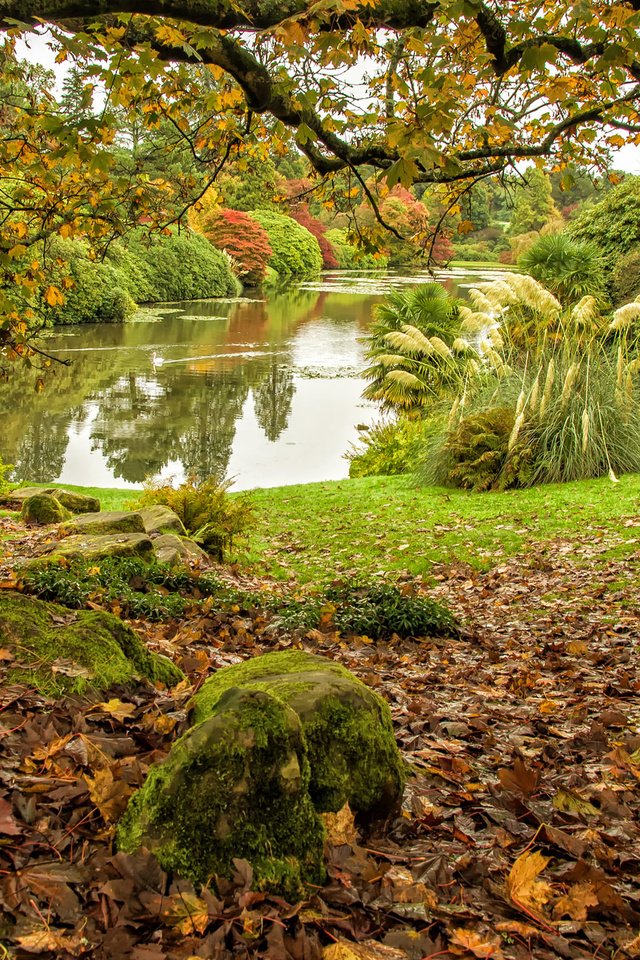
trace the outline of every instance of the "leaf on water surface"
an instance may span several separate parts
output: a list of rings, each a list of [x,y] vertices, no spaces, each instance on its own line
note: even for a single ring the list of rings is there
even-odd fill
[[[548,882],[536,879],[549,862],[549,858],[545,857],[538,851],[530,852],[526,851],[515,862],[506,881],[507,896],[517,905],[523,906],[537,912],[552,897],[552,888]]]

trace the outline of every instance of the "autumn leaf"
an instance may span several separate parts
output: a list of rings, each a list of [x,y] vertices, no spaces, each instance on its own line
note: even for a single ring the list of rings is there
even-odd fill
[[[321,818],[324,824],[328,842],[334,846],[345,844],[353,846],[357,845],[357,831],[355,826],[354,815],[347,802],[337,813],[327,813],[321,814]]]
[[[46,288],[44,295],[47,304],[52,307],[62,306],[65,302],[64,296],[58,287],[53,285]]]
[[[118,721],[122,721],[132,717],[138,708],[133,704],[128,704],[116,698],[105,702],[99,703],[92,707],[90,711],[100,711],[108,714]]]
[[[506,881],[507,896],[518,906],[537,912],[552,897],[552,888],[548,882],[536,879],[549,862],[549,858],[544,857],[539,851],[531,852],[526,851],[515,862]]]
[[[194,894],[183,892],[172,897],[163,913],[163,917],[167,924],[173,927],[184,936],[190,936],[204,933],[209,923],[209,913],[207,903]]]
[[[404,951],[370,940],[357,943],[341,940],[324,948],[322,955],[322,960],[407,960],[407,955]]]
[[[471,930],[460,928],[454,928],[451,935],[449,945],[449,952],[458,955],[469,953],[478,958],[492,958],[492,960],[501,960],[503,954],[500,948],[500,941],[498,937],[487,937]]]
[[[539,780],[539,773],[528,768],[520,758],[517,758],[512,768],[503,768],[498,771],[498,775],[501,785],[507,790],[514,792],[519,792],[527,796],[529,796],[536,792]]]
[[[599,901],[592,883],[587,882],[576,884],[569,889],[568,893],[559,898],[553,906],[553,915],[556,920],[568,916],[571,920],[584,921],[588,916],[588,907],[597,906]]]
[[[552,801],[553,806],[560,811],[567,813],[574,813],[586,816],[593,816],[599,814],[599,810],[588,801],[584,799],[577,793],[567,789],[561,788],[555,796]]]

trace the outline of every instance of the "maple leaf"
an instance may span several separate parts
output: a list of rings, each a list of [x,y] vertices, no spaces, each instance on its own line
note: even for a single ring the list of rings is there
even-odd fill
[[[597,906],[599,901],[593,884],[589,882],[574,884],[567,893],[559,898],[553,906],[553,915],[556,920],[568,916],[571,920],[582,921],[587,919],[589,906]]]
[[[500,948],[500,942],[498,937],[488,938],[472,930],[461,928],[455,928],[452,932],[449,945],[449,952],[458,955],[470,953],[479,958],[492,958],[492,960],[501,960],[503,954]]]
[[[537,912],[552,897],[552,889],[550,883],[536,879],[549,862],[549,858],[544,857],[539,851],[531,852],[526,851],[514,862],[506,882],[506,889],[508,897],[517,905]]]
[[[357,845],[357,831],[355,826],[354,815],[347,802],[337,813],[325,813],[320,816],[324,824],[328,842],[334,846],[345,844],[352,846]]]

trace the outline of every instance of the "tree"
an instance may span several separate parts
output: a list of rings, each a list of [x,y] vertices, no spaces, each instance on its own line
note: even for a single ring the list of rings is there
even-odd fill
[[[12,40],[25,28],[43,22],[50,27],[65,58],[93,61],[94,80],[108,90],[107,105],[98,117],[88,119],[81,132],[54,118],[48,90],[1,109],[8,122],[0,136],[0,179],[7,182],[18,162],[24,166],[18,187],[5,188],[0,247],[3,288],[11,290],[1,307],[6,347],[25,345],[24,312],[16,287],[31,301],[33,285],[54,300],[63,293],[50,289],[29,250],[55,232],[88,233],[102,243],[145,216],[152,228],[181,216],[232,158],[263,157],[265,142],[284,155],[292,141],[330,188],[344,173],[367,197],[379,227],[387,226],[368,181],[384,182],[385,190],[421,184],[442,188],[444,206],[455,211],[470,183],[508,173],[516,161],[544,159],[556,169],[568,162],[605,164],[612,150],[638,135],[637,110],[640,97],[640,0],[604,3],[569,0],[501,4],[494,0],[345,0],[309,5],[308,0],[289,0],[285,7],[256,0],[198,0],[0,0],[0,24],[8,35],[2,74],[17,73]],[[202,174],[184,170],[180,177],[141,178],[134,165],[113,179],[116,107],[141,116],[150,132],[165,124]],[[355,104],[337,68],[366,61],[368,90]],[[195,63],[210,73],[210,85],[188,76]],[[37,321],[37,309],[30,303],[27,324]]]
[[[236,264],[237,273],[241,281],[248,286],[258,286],[264,281],[268,264],[273,252],[266,229],[252,217],[241,211],[220,208],[214,211],[205,218],[202,227],[202,232],[212,244],[229,255]]]
[[[552,187],[550,179],[543,171],[536,169],[527,172],[525,184],[516,188],[513,213],[510,229],[510,234],[517,235],[538,231],[554,218],[558,219],[558,214],[552,195]]]

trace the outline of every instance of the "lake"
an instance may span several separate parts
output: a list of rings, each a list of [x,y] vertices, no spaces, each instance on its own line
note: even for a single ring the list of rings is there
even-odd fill
[[[157,305],[141,310],[127,324],[100,324],[59,328],[46,339],[46,350],[57,357],[70,359],[70,366],[53,365],[44,393],[35,392],[36,374],[14,364],[8,383],[0,385],[0,409],[3,424],[2,459],[15,465],[14,479],[105,487],[140,487],[146,478],[231,477],[233,490],[345,478],[349,470],[344,455],[365,428],[380,416],[377,406],[361,399],[365,346],[359,341],[371,323],[373,309],[391,289],[433,280],[427,271],[409,276],[360,272],[335,272],[286,292],[229,299]],[[501,275],[485,269],[438,271],[438,279],[460,296],[472,284]]]

